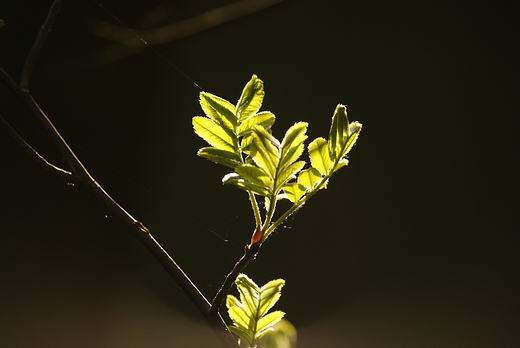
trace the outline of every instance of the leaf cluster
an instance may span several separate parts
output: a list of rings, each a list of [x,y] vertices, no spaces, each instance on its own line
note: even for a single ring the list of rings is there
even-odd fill
[[[248,192],[253,201],[255,195],[264,197],[267,212],[262,229],[264,233],[262,241],[277,227],[277,222],[270,226],[277,200],[288,199],[294,204],[285,218],[319,190],[326,187],[330,176],[339,169],[348,164],[347,155],[354,145],[362,128],[359,122],[349,123],[345,105],[338,105],[334,113],[328,139],[318,138],[311,142],[307,148],[311,166],[305,170],[306,161],[299,159],[304,151],[308,122],[298,122],[289,128],[280,142],[272,134],[271,128],[275,121],[275,115],[268,111],[259,111],[264,97],[264,83],[255,74],[246,85],[236,105],[215,95],[205,92],[200,92],[200,104],[206,116],[197,116],[193,118],[194,131],[210,145],[199,150],[197,155],[235,170],[223,177],[223,183],[234,185]],[[258,226],[262,225],[259,212],[255,211]],[[252,203],[254,211],[257,206],[256,201]]]
[[[228,295],[226,304],[230,318],[233,320],[234,325],[228,328],[241,339],[241,346],[251,347],[255,347],[258,340],[265,335],[273,330],[272,327],[282,319],[285,313],[281,311],[276,311],[267,313],[279,299],[281,295],[281,290],[285,283],[283,279],[272,280],[260,287],[244,274],[240,274],[235,281],[239,294],[240,300],[232,295]]]

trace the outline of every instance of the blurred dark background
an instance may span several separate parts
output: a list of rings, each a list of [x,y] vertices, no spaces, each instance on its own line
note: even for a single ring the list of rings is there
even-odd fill
[[[235,102],[253,72],[265,81],[266,97],[263,108],[278,115],[273,133],[279,138],[293,122],[308,120],[310,139],[327,134],[335,104],[348,104],[350,119],[362,122],[365,128],[350,157],[350,166],[334,175],[327,191],[322,191],[272,236],[245,272],[259,283],[280,277],[288,281],[278,306],[299,330],[299,347],[400,348],[499,348],[520,347],[518,181],[519,3],[515,1],[284,1],[263,10],[156,47],[157,51],[205,90]],[[205,143],[192,132],[191,117],[200,113],[197,87],[149,48],[135,54],[95,34],[100,22],[117,22],[92,0],[66,1],[36,65],[31,87],[34,96],[96,179],[122,205],[147,227],[208,297],[212,297],[249,240],[254,223],[246,193],[219,183],[226,170],[194,155]],[[220,344],[188,300],[146,250],[82,188],[72,187],[40,170],[2,129],[0,133],[0,322],[0,347],[105,347],[109,348],[216,347]],[[0,29],[0,65],[16,79],[52,1],[2,0],[0,15],[7,25]],[[101,0],[102,4],[130,27],[146,27],[158,12],[157,26],[187,19],[233,1],[143,1]],[[1,84],[0,113],[53,164],[66,166],[44,133],[15,97]]]

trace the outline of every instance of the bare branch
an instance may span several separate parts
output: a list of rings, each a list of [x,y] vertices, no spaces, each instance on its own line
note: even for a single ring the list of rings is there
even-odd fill
[[[23,90],[28,90],[30,79],[38,56],[42,48],[55,20],[63,2],[63,0],[55,0],[51,6],[48,13],[46,18],[38,33],[36,40],[31,49],[25,62],[21,77],[20,86]]]
[[[0,114],[0,123],[10,134],[14,139],[26,153],[33,158],[34,161],[44,169],[51,172],[67,182],[70,183],[73,181],[73,177],[72,173],[56,166],[50,163],[25,141],[10,125]]]
[[[72,176],[75,183],[83,185],[115,215],[122,220],[132,233],[150,252],[169,274],[203,315],[211,326],[225,347],[236,348],[237,342],[228,329],[226,323],[220,315],[216,316],[209,314],[210,305],[208,301],[182,270],[153,237],[144,224],[133,217],[108,194],[94,179],[83,165],[52,123],[27,90],[22,90],[4,70],[0,68],[0,78],[21,101],[26,108],[38,119],[53,141],[60,154],[64,157],[72,169]]]
[[[261,244],[262,243],[258,242],[254,244],[247,245],[244,250],[244,255],[240,259],[235,265],[230,273],[226,277],[224,282],[214,298],[210,310],[210,317],[214,317],[219,315],[219,310],[227,296],[235,281],[238,275],[246,268],[249,263],[255,259]]]
[[[105,63],[114,61],[140,52],[146,46],[162,44],[192,35],[212,28],[218,25],[223,24],[259,11],[279,3],[284,0],[240,0],[233,3],[214,9],[208,11],[202,14],[171,24],[160,27],[144,30],[133,29],[128,27],[117,18],[105,9],[119,24],[103,22],[94,27],[94,33],[103,38],[125,45],[109,46],[101,53],[100,61]]]

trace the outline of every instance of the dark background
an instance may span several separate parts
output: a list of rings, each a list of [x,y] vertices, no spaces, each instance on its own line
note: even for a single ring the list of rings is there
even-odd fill
[[[518,222],[518,190],[519,6],[517,1],[284,1],[265,10],[155,48],[205,90],[235,102],[253,72],[265,81],[266,97],[263,108],[278,115],[273,133],[279,138],[293,122],[308,120],[310,139],[327,134],[335,104],[348,104],[350,119],[364,123],[363,132],[350,157],[350,166],[334,175],[327,191],[322,191],[270,238],[246,273],[261,284],[280,276],[288,281],[277,306],[299,330],[299,347],[393,348],[404,347],[503,348],[520,346]],[[208,297],[212,297],[247,243],[254,224],[246,193],[219,183],[226,170],[194,155],[205,143],[192,132],[191,117],[200,113],[197,87],[151,50],[112,61],[102,60],[104,50],[114,44],[95,35],[92,29],[99,21],[116,22],[92,1],[66,1],[38,61],[31,86],[34,96],[90,171],[111,195],[148,228]],[[3,129],[0,133],[0,346],[5,347],[105,347],[109,348],[214,347],[220,345],[193,306],[144,248],[83,189],[69,186],[35,166]],[[24,60],[51,1],[2,0],[0,16],[7,23],[0,31],[0,65],[18,80]],[[139,26],[139,18],[153,7],[163,4],[168,23],[188,18],[231,1],[138,1],[106,0],[101,2],[129,26]],[[0,111],[29,142],[56,165],[66,166],[43,132],[4,86],[0,86]]]

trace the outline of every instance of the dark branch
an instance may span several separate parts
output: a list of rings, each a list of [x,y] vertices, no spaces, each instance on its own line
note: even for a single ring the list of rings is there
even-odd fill
[[[52,27],[54,21],[61,7],[63,0],[55,0],[51,6],[48,13],[46,18],[38,33],[36,40],[31,49],[25,62],[21,77],[20,86],[23,90],[28,90],[30,79],[38,56]]]
[[[0,114],[0,123],[27,154],[39,165],[45,170],[49,171],[67,182],[71,183],[73,181],[73,177],[72,173],[56,166],[50,163],[25,141],[10,125]]]
[[[246,246],[244,250],[244,255],[240,259],[235,265],[233,269],[226,277],[224,282],[213,300],[210,310],[210,317],[214,317],[219,315],[219,309],[222,305],[235,281],[237,277],[247,266],[251,261],[255,259],[261,244],[259,242],[254,244]]]

